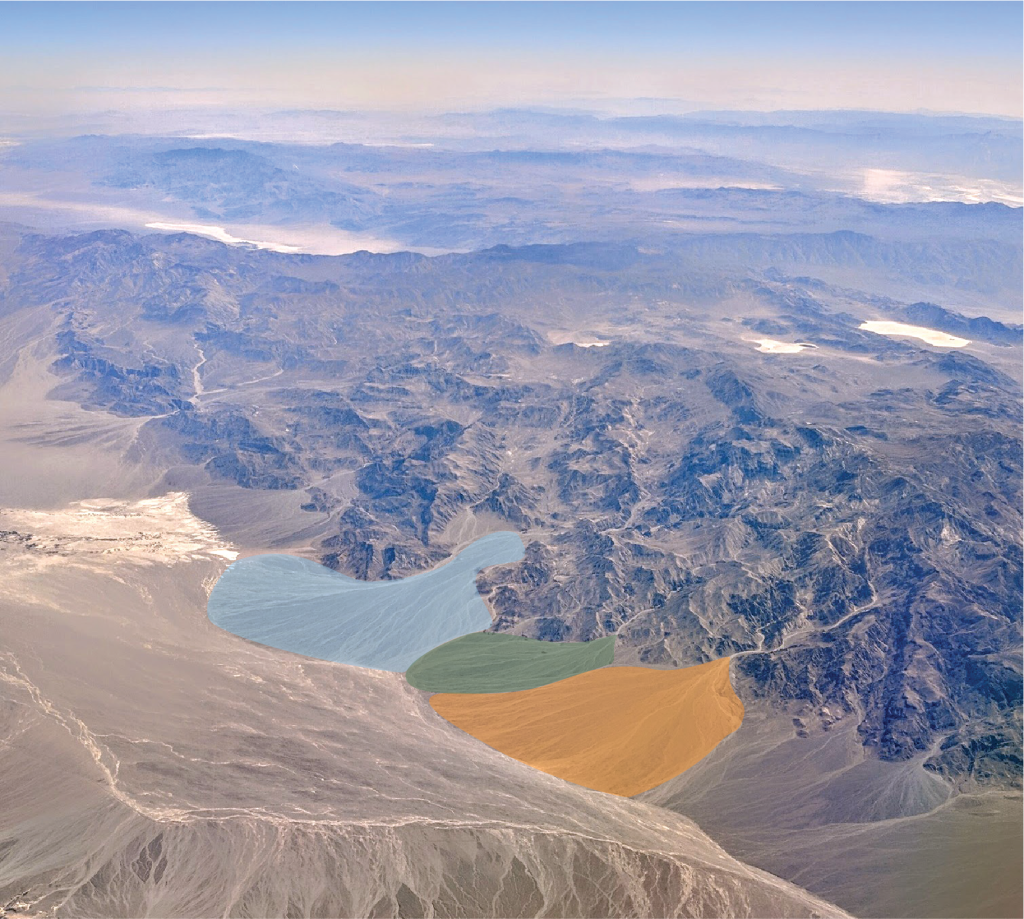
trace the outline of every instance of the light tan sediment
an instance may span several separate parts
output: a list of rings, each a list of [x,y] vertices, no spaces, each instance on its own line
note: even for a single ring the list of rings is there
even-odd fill
[[[592,789],[625,796],[636,795],[673,778],[703,759],[717,744],[741,725],[744,709],[730,682],[728,658],[692,667],[670,671],[633,667],[606,667],[538,688],[519,692],[480,694],[435,694],[429,702],[442,717],[484,743],[539,770]]]

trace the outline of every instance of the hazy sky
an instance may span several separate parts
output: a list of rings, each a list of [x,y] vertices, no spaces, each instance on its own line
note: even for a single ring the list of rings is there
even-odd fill
[[[779,108],[856,108],[1022,114],[1022,3],[907,3],[238,3],[0,3],[0,112],[77,112],[170,105],[237,105],[342,109],[372,107],[436,111],[510,105],[567,104],[622,108],[622,100],[637,97],[664,99],[666,107]]]

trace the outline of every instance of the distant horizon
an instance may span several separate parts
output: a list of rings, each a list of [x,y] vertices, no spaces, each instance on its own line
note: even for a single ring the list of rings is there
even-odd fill
[[[508,116],[591,119],[591,123],[654,119],[696,124],[704,122],[745,127],[802,127],[813,131],[817,119],[823,129],[849,118],[851,130],[860,121],[889,119],[962,120],[1001,130],[1003,125],[1024,131],[1021,118],[990,112],[873,109],[836,107],[760,109],[672,105],[656,106],[651,99],[615,100],[612,105],[546,104],[486,105],[429,111],[404,109],[277,106],[202,105],[115,107],[70,113],[35,113],[0,111],[0,147],[32,138],[119,135],[186,137],[208,141],[224,140],[294,143],[301,146],[343,143],[370,145],[432,146],[447,139],[457,140],[462,136],[457,125],[449,136],[442,127],[445,119],[497,119]],[[494,143],[514,138],[496,126]],[[410,138],[432,142],[413,143]],[[605,147],[624,146],[605,143]]]
[[[344,115],[412,115],[426,117],[498,115],[515,113],[588,116],[598,118],[644,117],[662,117],[685,118],[698,115],[803,116],[828,114],[902,116],[917,116],[933,118],[961,118],[994,119],[1010,122],[1024,122],[1021,117],[988,111],[942,110],[925,108],[905,109],[834,106],[759,108],[729,107],[695,102],[687,103],[666,99],[664,109],[655,108],[650,104],[661,100],[638,97],[634,99],[606,100],[608,105],[585,105],[569,100],[564,103],[481,104],[477,106],[457,106],[449,108],[358,107],[288,106],[246,106],[245,111],[270,115],[301,114]],[[238,111],[241,106],[226,104],[203,106],[198,105],[166,106],[165,111]],[[124,90],[115,88],[89,87],[79,88],[80,92],[101,92],[135,94],[178,91],[166,89],[142,89]],[[612,110],[618,107],[642,104],[652,107],[641,115],[626,114]],[[105,108],[71,113],[74,117],[98,116],[126,110]]]
[[[752,3],[126,3],[5,3],[0,6],[0,115],[82,116],[111,109],[258,108],[433,114],[513,108],[614,108],[633,104],[696,111],[865,111],[898,114],[974,115],[1018,119],[1024,116],[1022,95],[1024,5],[1006,2]]]

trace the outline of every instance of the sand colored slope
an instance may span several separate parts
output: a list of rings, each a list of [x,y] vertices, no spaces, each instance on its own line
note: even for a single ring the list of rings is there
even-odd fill
[[[532,689],[571,677],[613,663],[615,636],[587,642],[551,642],[498,633],[480,632],[461,637],[435,648],[416,661],[405,674],[408,682],[415,687],[426,691],[450,693],[502,693]]]
[[[494,748],[541,771],[596,790],[627,796],[639,794],[675,777],[702,759],[723,739],[741,726],[744,707],[730,685],[728,658],[671,672],[626,666],[598,669],[546,686],[520,692],[493,694],[436,694],[429,703],[446,720]]]

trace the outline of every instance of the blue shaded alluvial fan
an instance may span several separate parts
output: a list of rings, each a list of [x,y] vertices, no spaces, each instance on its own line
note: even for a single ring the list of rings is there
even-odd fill
[[[525,550],[518,534],[503,532],[483,536],[440,567],[404,579],[389,581],[360,581],[303,558],[276,554],[260,555],[236,561],[225,571],[211,593],[207,611],[211,622],[241,637],[279,649],[330,661],[381,670],[403,672],[424,653],[454,638],[489,627],[492,619],[476,588],[476,577],[485,567],[520,561]]]

